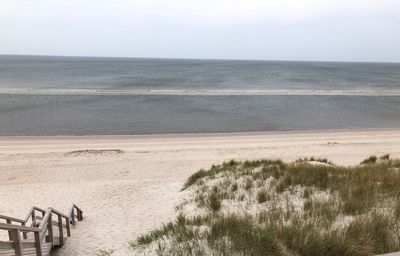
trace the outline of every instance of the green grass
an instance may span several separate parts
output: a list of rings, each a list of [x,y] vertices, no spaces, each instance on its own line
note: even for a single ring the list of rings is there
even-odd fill
[[[400,161],[390,159],[388,154],[381,157],[370,157],[358,166],[348,167],[337,166],[324,159],[312,158],[287,164],[278,160],[265,160],[238,162],[232,161],[200,171],[191,176],[184,185],[183,189],[191,188],[190,193],[183,204],[178,207],[179,213],[175,221],[166,224],[161,228],[145,234],[130,242],[130,247],[139,255],[155,254],[160,255],[326,255],[334,256],[345,255],[372,255],[400,251]],[[318,161],[329,164],[311,165],[307,161]]]
[[[311,162],[309,161],[314,162],[318,162],[327,164],[331,165],[335,165],[333,163],[326,158],[320,158],[312,157],[308,158],[307,157],[303,158],[300,158],[294,162],[297,163]]]
[[[226,171],[233,171],[236,166],[237,166],[237,162],[233,160],[231,160],[231,161],[223,163],[222,165],[218,166],[213,165],[209,170],[203,170],[203,169],[195,173],[188,178],[183,187],[182,190],[184,190],[196,183],[198,180],[204,177],[209,177],[214,176],[221,172]]]
[[[375,156],[369,156],[371,157],[365,159],[360,163],[363,164],[372,164],[376,163],[377,159],[377,157]]]
[[[218,216],[215,221],[211,223],[210,231],[207,235],[207,239],[209,246],[221,255],[279,255],[281,254],[278,243],[277,238],[276,230],[260,227],[252,221],[252,217],[241,216],[233,214],[231,215],[223,216]]]
[[[238,185],[236,182],[232,184],[231,188],[231,192],[233,192],[237,191],[238,187]]]
[[[221,206],[221,196],[217,193],[219,192],[211,192],[208,197],[207,204],[208,208],[212,211],[216,211],[220,210]]]
[[[253,186],[253,182],[251,178],[246,178],[246,179],[243,186],[245,190],[250,190]]]
[[[270,200],[270,196],[268,194],[266,190],[262,190],[258,191],[257,195],[257,199],[258,203],[263,203]]]
[[[311,194],[312,194],[312,190],[308,187],[307,186],[304,190],[303,194],[303,198],[306,199],[310,198]]]

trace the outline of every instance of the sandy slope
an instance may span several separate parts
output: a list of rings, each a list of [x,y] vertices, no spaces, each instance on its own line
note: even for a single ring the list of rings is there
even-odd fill
[[[174,206],[183,195],[179,191],[185,178],[199,169],[231,159],[280,158],[290,161],[303,156],[327,157],[337,164],[356,164],[369,155],[389,153],[394,157],[400,157],[400,130],[309,132],[295,133],[255,133],[191,135],[119,136],[67,137],[0,137],[0,214],[23,217],[32,204],[42,207],[53,206],[64,212],[72,202],[76,202],[85,212],[85,220],[73,230],[73,235],[58,255],[95,255],[97,249],[110,248],[116,249],[115,255],[126,255],[126,242],[139,234],[158,226],[173,216]],[[71,151],[85,149],[122,149],[125,153],[106,152],[98,154],[90,153],[66,154]]]

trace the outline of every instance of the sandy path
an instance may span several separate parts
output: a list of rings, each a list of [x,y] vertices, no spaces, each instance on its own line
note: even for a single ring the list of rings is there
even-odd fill
[[[189,175],[201,168],[206,168],[213,164],[232,159],[279,158],[290,161],[306,156],[326,157],[338,164],[356,164],[369,155],[378,155],[389,153],[394,157],[400,157],[400,130],[373,130],[367,131],[306,132],[298,133],[253,133],[231,134],[189,135],[119,136],[51,137],[0,137],[0,214],[23,217],[31,205],[42,207],[53,206],[64,212],[72,202],[76,202],[85,212],[85,219],[73,231],[73,235],[58,255],[96,255],[96,250],[103,248],[112,248],[117,251],[112,255],[126,255],[126,242],[140,234],[158,226],[172,217],[174,213],[174,206],[183,195],[179,191],[183,182]],[[110,152],[99,154],[65,154],[69,151],[86,149],[122,149],[125,153]]]

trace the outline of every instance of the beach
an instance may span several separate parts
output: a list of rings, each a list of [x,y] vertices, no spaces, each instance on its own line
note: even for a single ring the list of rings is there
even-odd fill
[[[192,174],[202,168],[208,168],[213,164],[218,164],[231,159],[241,160],[266,158],[293,161],[301,157],[316,157],[327,158],[335,164],[346,165],[357,165],[367,156],[389,154],[393,158],[400,158],[400,129],[375,129],[373,130],[353,130],[289,132],[235,133],[207,134],[111,136],[0,136],[0,195],[2,199],[0,214],[23,218],[32,205],[44,208],[52,207],[65,212],[71,203],[75,203],[84,210],[84,221],[75,226],[66,245],[58,251],[55,255],[95,255],[98,249],[115,249],[114,255],[127,255],[127,242],[173,218],[175,213],[173,208],[186,194],[180,191],[185,180]]]
[[[400,41],[400,1],[277,1],[240,0],[232,1],[137,1],[133,0],[111,1],[30,1],[0,0],[0,159],[0,256],[59,256],[242,255],[329,256],[400,255],[400,52],[398,48]]]

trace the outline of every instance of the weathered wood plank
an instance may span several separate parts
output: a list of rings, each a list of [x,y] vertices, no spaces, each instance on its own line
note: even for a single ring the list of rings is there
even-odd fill
[[[58,224],[59,230],[60,244],[58,245],[63,246],[64,242],[63,230],[62,219],[63,216],[59,215],[58,216]]]
[[[53,230],[52,219],[52,215],[50,212],[50,215],[48,217],[48,226],[47,224],[48,231],[48,235],[47,242],[48,242],[52,243],[53,241]]]
[[[14,243],[11,241],[0,241],[0,253],[1,251],[1,250],[8,249],[14,249]]]
[[[16,229],[23,231],[32,232],[39,231],[39,229],[38,228],[22,226],[18,225],[8,224],[0,223],[0,230],[18,230]]]
[[[39,232],[35,232],[34,234],[35,244],[36,254],[37,256],[41,256],[42,252],[42,245],[40,237],[40,233]]]
[[[16,218],[3,215],[0,215],[0,219],[7,220],[5,221],[9,220],[15,222],[22,223],[26,222],[24,220]]]
[[[12,241],[13,237],[12,239],[12,232],[10,229],[8,232],[9,241]],[[8,225],[11,225],[12,223],[12,221],[8,219],[6,221]]]
[[[50,255],[50,252],[52,248],[52,244],[45,243],[42,250],[38,253],[35,248],[23,249],[23,256],[41,256]],[[6,250],[0,250],[0,255],[3,256],[15,256],[15,252],[14,249],[8,249]]]
[[[21,241],[20,230],[16,229],[18,230],[12,230],[12,240],[14,243],[15,256],[23,256],[23,253]]]
[[[23,232],[23,239],[27,239],[27,232]],[[25,223],[20,224],[23,226],[25,226]]]
[[[65,218],[69,218],[68,217],[66,214],[62,213],[59,211],[53,208],[50,208],[52,212],[57,213],[55,214],[60,215]]]
[[[75,208],[73,207],[72,206],[71,213],[71,224],[74,225],[75,225],[75,214],[74,211],[75,213]]]
[[[67,237],[70,237],[71,235],[70,218],[69,220],[69,217],[66,221],[66,227],[67,233]]]

